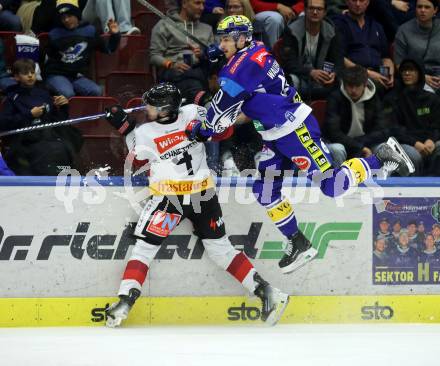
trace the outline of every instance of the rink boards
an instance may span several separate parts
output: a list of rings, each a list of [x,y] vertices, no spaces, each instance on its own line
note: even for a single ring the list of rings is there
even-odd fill
[[[426,227],[439,221],[440,184],[434,179],[393,179],[379,185],[373,182],[344,197],[335,200],[322,196],[318,189],[302,182],[293,181],[284,187],[284,192],[293,202],[300,228],[319,251],[319,258],[293,274],[283,276],[276,265],[283,252],[282,237],[253,197],[249,180],[218,181],[218,192],[224,215],[224,220],[231,242],[249,256],[262,276],[275,286],[293,296],[282,321],[287,323],[332,322],[439,322],[440,268],[419,263],[410,271],[403,267],[395,268],[373,267],[373,242],[379,219],[384,216],[404,222],[424,220]],[[0,279],[0,326],[98,325],[103,323],[105,305],[114,302],[122,272],[134,241],[130,234],[136,222],[145,194],[144,188],[115,179],[97,182],[90,178],[68,181],[45,179],[0,178]],[[143,294],[130,317],[129,324],[224,324],[259,323],[259,305],[256,299],[245,298],[242,288],[227,274],[217,268],[207,259],[200,241],[192,234],[191,225],[185,220],[165,242],[149,272]]]

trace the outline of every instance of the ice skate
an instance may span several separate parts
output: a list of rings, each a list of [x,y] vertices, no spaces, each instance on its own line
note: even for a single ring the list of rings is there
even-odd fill
[[[397,141],[394,137],[390,137],[386,143],[381,145],[375,155],[383,164],[383,168],[387,174],[387,175],[394,171],[396,171],[399,175],[403,176],[407,176],[415,171],[414,165],[402,147]]]
[[[313,259],[317,256],[318,252],[314,247],[313,249],[311,242],[299,231],[293,235],[288,239],[287,246],[285,253],[283,257],[279,262],[279,266],[282,272],[286,274],[296,270],[300,268]]]
[[[254,292],[255,295],[260,298],[262,302],[261,319],[263,321],[267,324],[271,326],[275,325],[281,317],[289,301],[289,296],[278,289],[273,287],[256,273],[255,272],[254,279],[258,284],[258,285]]]
[[[106,308],[106,313],[107,317],[106,326],[112,328],[120,326],[123,320],[127,319],[129,312],[134,304],[136,300],[140,295],[140,290],[133,288],[129,290],[129,295],[120,295],[119,298],[120,298],[119,302],[112,304],[107,310]]]

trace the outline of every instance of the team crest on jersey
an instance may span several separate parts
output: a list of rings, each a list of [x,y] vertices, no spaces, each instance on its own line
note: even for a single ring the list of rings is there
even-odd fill
[[[155,138],[154,141],[159,152],[161,154],[167,151],[182,142],[186,140],[187,138],[184,131],[176,131],[176,132]]]
[[[250,58],[251,60],[255,62],[262,68],[264,67],[266,60],[266,56],[271,54],[266,50],[264,49],[260,49],[260,50],[254,53]]]
[[[167,237],[174,229],[179,223],[181,219],[181,215],[174,213],[168,213],[160,210],[155,212],[148,225],[146,231],[160,237]]]

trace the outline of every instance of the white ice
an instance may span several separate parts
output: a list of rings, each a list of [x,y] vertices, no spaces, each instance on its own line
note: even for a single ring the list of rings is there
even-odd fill
[[[440,325],[412,325],[371,324],[367,325],[281,325],[271,328],[259,326],[203,327],[153,327],[109,329],[104,327],[50,328],[0,328],[0,366],[135,366],[139,365],[146,366],[178,365],[183,366],[276,366],[287,365],[310,366],[411,366],[440,365]]]

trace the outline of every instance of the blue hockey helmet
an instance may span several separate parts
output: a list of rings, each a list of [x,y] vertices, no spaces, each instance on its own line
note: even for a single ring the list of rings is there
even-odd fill
[[[226,17],[220,21],[217,27],[217,34],[221,36],[232,36],[236,42],[241,34],[245,35],[247,43],[252,41],[253,26],[250,20],[246,16],[240,15],[232,15]]]

